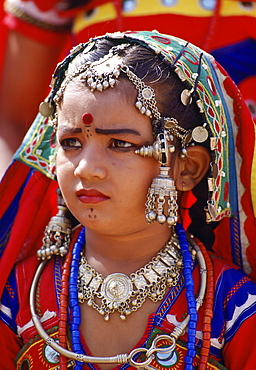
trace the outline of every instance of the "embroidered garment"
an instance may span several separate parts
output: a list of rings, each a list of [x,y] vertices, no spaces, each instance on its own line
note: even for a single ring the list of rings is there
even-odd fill
[[[226,262],[212,254],[215,280],[215,301],[212,327],[210,357],[207,369],[216,369],[249,370],[255,366],[255,357],[253,347],[249,346],[245,338],[253,334],[256,323],[256,287],[248,277],[235,268],[231,268]],[[25,369],[25,363],[28,369],[56,369],[59,361],[59,355],[39,337],[31,320],[28,298],[31,282],[38,264],[37,259],[33,256],[17,264],[12,272],[5,287],[0,310],[1,324],[0,346],[1,350],[0,366],[2,370]],[[43,273],[38,288],[36,298],[36,308],[44,327],[52,338],[58,341],[59,305],[60,283],[62,271],[62,262],[59,257],[48,264]],[[171,333],[174,327],[185,318],[187,307],[183,277],[181,273],[177,286],[172,287],[156,313],[150,315],[144,335],[136,347],[148,347],[157,334]],[[163,370],[167,368],[184,369],[184,358],[187,352],[186,343],[187,335],[181,337],[172,358],[162,354],[151,365],[153,369]],[[199,318],[196,330],[197,346],[198,353],[194,361],[194,367],[198,363],[202,333],[202,314],[205,308],[204,304],[199,311]],[[196,265],[193,275],[195,283],[195,291],[199,290],[200,280],[199,269]],[[97,365],[84,365],[84,369],[97,369]],[[126,365],[120,365],[114,369],[127,369],[132,367]],[[85,342],[83,343],[86,353],[90,354]],[[16,367],[13,361],[15,357],[17,362]],[[163,344],[170,345],[166,339]],[[16,355],[12,355],[16,348]],[[5,340],[8,335],[9,341]]]

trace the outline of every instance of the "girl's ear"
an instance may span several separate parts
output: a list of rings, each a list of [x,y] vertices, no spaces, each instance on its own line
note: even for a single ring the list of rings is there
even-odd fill
[[[209,168],[211,157],[209,151],[205,148],[201,146],[192,146],[187,148],[187,155],[183,158],[177,155],[174,165],[174,178],[177,190],[182,191],[188,191],[194,188],[203,178],[207,172]]]

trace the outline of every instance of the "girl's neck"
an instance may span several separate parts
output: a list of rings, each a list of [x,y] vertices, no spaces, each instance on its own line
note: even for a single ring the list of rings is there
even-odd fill
[[[89,264],[98,272],[104,276],[116,272],[121,272],[128,275],[142,267],[152,259],[166,243],[171,238],[172,230],[167,227],[158,224],[150,226],[147,230],[127,235],[114,235],[114,236],[98,234],[91,230],[86,230],[86,239],[85,254]]]

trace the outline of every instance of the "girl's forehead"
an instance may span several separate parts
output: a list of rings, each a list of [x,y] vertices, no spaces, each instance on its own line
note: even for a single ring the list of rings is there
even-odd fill
[[[94,90],[87,86],[84,82],[80,80],[79,76],[69,82],[66,87],[61,101],[58,105],[69,102],[73,95],[75,101],[71,100],[73,105],[74,104],[84,98],[90,96],[96,98],[102,95],[102,101],[107,100],[113,97],[113,98],[117,100],[121,99],[125,100],[131,104],[134,104],[137,94],[136,88],[134,86],[128,79],[124,77],[119,79],[114,87],[101,91]]]
[[[88,129],[92,126],[93,130],[97,128],[102,129],[135,129],[137,128],[141,135],[146,134],[152,134],[152,126],[150,118],[140,113],[135,104],[135,92],[133,95],[132,85],[124,86],[120,85],[102,92],[92,91],[87,87],[77,89],[75,84],[68,85],[64,94],[63,99],[58,109],[58,133],[62,132],[69,128],[84,127]]]
[[[87,112],[95,115],[96,113],[100,114],[101,112],[106,113],[110,107],[116,106],[115,112],[122,111],[125,107],[125,110],[133,111],[139,113],[135,106],[136,96],[136,90],[128,80],[122,79],[114,88],[106,90],[102,92],[96,91],[92,91],[81,82],[72,81],[67,86],[61,102],[58,107],[58,113],[67,114],[76,114],[78,113],[83,114]]]

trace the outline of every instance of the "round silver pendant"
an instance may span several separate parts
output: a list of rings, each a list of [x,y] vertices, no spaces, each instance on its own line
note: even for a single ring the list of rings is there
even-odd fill
[[[191,93],[188,89],[184,89],[181,94],[181,102],[184,103],[182,104],[186,106],[192,103],[192,100]]]
[[[48,117],[52,115],[54,111],[54,108],[47,102],[45,101],[41,103],[39,107],[39,111],[44,117]]]
[[[107,277],[104,281],[101,287],[101,293],[104,298],[109,302],[115,303],[113,302],[120,303],[126,301],[131,295],[133,288],[132,283],[130,279],[127,275],[120,273],[115,273],[108,276]]]
[[[60,354],[54,349],[49,345],[47,343],[44,348],[44,356],[47,362],[52,364],[56,364],[59,363],[60,359]],[[57,343],[60,343],[58,342],[60,341],[56,340]]]
[[[196,142],[201,143],[207,140],[208,136],[208,132],[207,129],[202,126],[198,126],[194,128],[192,132],[192,139]]]
[[[143,88],[142,93],[141,93],[143,98],[147,100],[152,99],[153,95],[153,91],[148,87],[144,87],[146,88]]]

